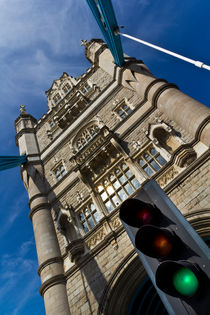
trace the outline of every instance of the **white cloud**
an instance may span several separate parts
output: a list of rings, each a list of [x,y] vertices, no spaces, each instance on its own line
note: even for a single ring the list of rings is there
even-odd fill
[[[42,40],[48,44],[53,49],[54,53],[67,52],[71,49],[71,54],[74,54],[74,48],[78,48],[77,39],[77,34],[90,35],[91,32],[89,20],[85,18],[89,13],[87,5],[84,1],[62,0],[58,2],[46,1],[10,0],[6,1],[2,0],[0,3],[0,27],[1,31],[0,42],[0,47],[4,47],[12,49],[19,49],[23,47],[27,47],[29,43],[34,43]]]
[[[21,245],[20,249],[20,253],[19,253],[21,257],[26,255],[31,248],[32,244],[33,246],[35,245],[34,242],[35,241],[29,240],[25,242]]]

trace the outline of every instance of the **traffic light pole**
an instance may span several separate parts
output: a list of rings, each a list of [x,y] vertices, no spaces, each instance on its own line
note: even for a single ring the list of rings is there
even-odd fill
[[[209,248],[186,220],[181,213],[164,192],[154,180],[150,180],[143,187],[134,199],[127,199],[122,205],[120,211],[120,217],[123,225],[137,252],[139,257],[164,305],[170,315],[175,315],[180,314],[185,315],[189,314],[196,315],[200,314],[205,315],[209,314],[208,309],[209,297],[209,282],[208,275],[210,274],[209,253]],[[166,253],[166,260],[163,256],[155,257],[156,253],[149,253],[151,245],[147,244],[150,233],[150,229],[152,229],[154,224],[154,220],[148,223],[150,219],[147,213],[136,215],[136,219],[146,220],[142,225],[137,223],[132,223],[131,218],[135,211],[135,200],[143,204],[142,208],[145,213],[146,206],[154,208],[152,214],[158,213],[159,219],[157,220],[160,227],[158,231],[166,231],[176,238],[177,243],[172,243],[175,247],[179,247],[182,249],[176,248],[175,254],[172,249],[172,255]],[[171,272],[171,264],[180,266],[186,271],[185,264],[192,265],[192,270],[198,266],[200,272],[202,276],[198,276],[199,286],[196,294],[189,293],[188,296],[181,296],[180,292],[176,294],[171,293],[168,283],[168,279],[158,279],[159,275],[158,270],[168,264]],[[141,238],[147,228],[149,228],[145,242],[146,245],[144,250],[144,238],[141,239],[138,247],[138,238],[139,230],[141,230]],[[165,281],[167,283],[165,287],[158,286],[157,284]],[[169,278],[164,271],[161,276]],[[205,290],[203,289],[204,283],[207,283]],[[199,293],[201,289],[205,292]],[[125,215],[128,211],[128,217]],[[186,284],[183,289],[186,290]],[[202,277],[204,273],[204,278]]]

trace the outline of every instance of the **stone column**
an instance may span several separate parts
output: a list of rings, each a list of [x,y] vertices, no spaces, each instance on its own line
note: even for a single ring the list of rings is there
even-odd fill
[[[64,276],[63,262],[51,214],[49,201],[47,195],[49,188],[45,178],[42,164],[39,153],[39,148],[34,128],[36,121],[33,117],[25,112],[22,107],[21,115],[15,120],[15,125],[17,133],[16,140],[20,150],[20,154],[27,154],[28,163],[21,168],[21,175],[29,195],[30,217],[32,221],[33,225],[39,264],[38,272],[41,278],[41,283],[40,292],[44,299],[46,314],[49,315],[69,315],[70,313],[66,289],[66,280]]]
[[[198,137],[205,145],[210,146],[210,109],[201,103],[181,92],[175,85],[163,80],[154,78],[144,64],[135,63],[127,66],[129,67],[122,73],[122,84],[126,87],[135,90],[140,97],[148,100],[171,120],[175,122],[194,137]]]

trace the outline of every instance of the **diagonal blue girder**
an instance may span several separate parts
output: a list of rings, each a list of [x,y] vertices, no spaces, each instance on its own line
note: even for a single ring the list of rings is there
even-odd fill
[[[24,156],[0,156],[0,171],[4,170],[18,166],[27,162],[27,158],[26,155],[22,155]]]
[[[120,35],[115,35],[115,31],[119,29],[112,4],[111,0],[86,0],[99,26],[102,32],[106,42],[112,54],[116,64],[121,67],[124,63],[124,60],[122,47],[120,37]]]

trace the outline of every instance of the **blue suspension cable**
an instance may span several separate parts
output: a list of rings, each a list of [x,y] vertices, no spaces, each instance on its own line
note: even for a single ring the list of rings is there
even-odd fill
[[[104,36],[106,42],[112,54],[116,64],[121,67],[124,63],[123,51],[122,48],[120,36],[115,32],[119,29],[115,15],[111,0],[86,0],[99,26]]]

